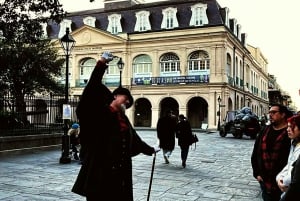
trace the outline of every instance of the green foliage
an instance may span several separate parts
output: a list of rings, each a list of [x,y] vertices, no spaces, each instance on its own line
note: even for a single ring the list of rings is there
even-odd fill
[[[0,55],[0,64],[1,80],[9,87],[9,91],[14,95],[18,95],[33,94],[36,92],[61,92],[63,90],[57,82],[57,77],[61,76],[61,68],[64,62],[64,59],[59,59],[57,51],[53,46],[50,41],[46,40],[41,40],[33,44],[25,44],[12,47],[10,46],[3,46]]]
[[[2,0],[0,3],[0,64],[0,96],[9,91],[16,100],[16,112],[24,112],[26,109],[24,99],[25,94],[44,93],[54,92],[57,93],[63,92],[63,87],[57,81],[57,77],[61,76],[61,68],[65,60],[60,58],[56,50],[53,46],[51,42],[43,37],[44,34],[42,24],[50,21],[54,21],[58,23],[64,18],[65,14],[58,0]],[[26,122],[26,116],[20,118]]]
[[[52,45],[50,41],[42,38],[43,34],[42,23],[46,23],[50,20],[56,21],[58,24],[65,15],[61,5],[58,0],[3,0],[0,4],[0,30],[3,32],[0,40],[0,46],[1,50],[0,55],[0,94],[7,90],[15,96],[23,97],[26,94],[32,94],[36,92],[59,92],[63,90],[57,82],[56,77],[60,76],[63,59],[60,59],[56,49]]]
[[[3,0],[0,4],[0,28],[3,32],[4,42],[9,44],[16,43],[33,43],[39,40],[43,34],[42,23],[46,23],[50,20],[53,20],[58,23],[62,20],[65,15],[61,5],[58,0]]]

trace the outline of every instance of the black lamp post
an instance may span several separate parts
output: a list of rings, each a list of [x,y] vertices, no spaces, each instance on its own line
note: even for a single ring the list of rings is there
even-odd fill
[[[120,76],[119,87],[122,87],[122,73],[124,66],[124,61],[123,63],[122,59],[121,57],[117,63],[117,65],[120,71]]]
[[[220,129],[220,110],[221,102],[222,100],[220,96],[219,96],[217,100],[218,102],[218,114],[217,112],[218,118],[218,123],[217,128],[219,132]]]
[[[64,50],[66,58],[66,70],[65,89],[65,99],[64,101],[66,105],[70,102],[68,101],[69,97],[69,56],[76,42],[73,38],[69,33],[69,28],[66,29],[66,33],[60,40],[60,42]],[[68,134],[67,135],[68,129],[68,122],[67,118],[63,118],[64,124],[64,133],[62,137],[62,154],[60,159],[60,163],[69,163],[71,162],[70,153],[70,142]]]

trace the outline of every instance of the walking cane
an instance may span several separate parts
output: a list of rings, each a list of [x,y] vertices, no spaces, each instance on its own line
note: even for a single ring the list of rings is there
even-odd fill
[[[151,187],[152,186],[153,174],[155,165],[156,153],[154,153],[153,161],[152,166],[151,174],[149,186],[148,192],[147,201],[149,201],[150,197]]]

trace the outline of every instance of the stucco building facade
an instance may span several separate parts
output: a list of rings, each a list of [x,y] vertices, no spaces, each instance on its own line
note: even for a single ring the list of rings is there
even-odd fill
[[[155,128],[159,117],[171,109],[178,114],[184,114],[190,121],[193,128],[217,128],[219,119],[223,120],[227,111],[240,109],[245,106],[251,107],[252,111],[259,116],[268,112],[268,83],[267,60],[258,48],[248,45],[246,41],[246,34],[241,32],[241,27],[234,18],[229,18],[229,8],[223,8],[214,0],[174,0],[145,4],[141,1],[104,1],[104,8],[86,11],[75,12],[67,15],[66,19],[59,24],[50,23],[46,26],[47,34],[60,47],[59,40],[65,32],[66,28],[69,28],[76,44],[70,56],[69,65],[70,96],[80,96],[98,59],[104,51],[111,51],[116,57],[109,65],[107,72],[104,77],[103,82],[113,90],[119,86],[120,72],[116,64],[121,57],[125,65],[122,71],[122,85],[130,90],[135,100],[134,105],[126,112],[134,126]]]

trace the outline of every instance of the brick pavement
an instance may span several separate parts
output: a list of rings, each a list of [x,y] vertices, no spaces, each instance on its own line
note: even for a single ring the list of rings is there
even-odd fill
[[[170,164],[165,164],[161,152],[157,154],[150,199],[152,201],[171,201],[175,200],[180,201],[262,201],[259,186],[252,176],[252,171],[250,161],[250,156],[254,141],[246,137],[242,139],[234,139],[230,134],[224,138],[220,137],[217,133],[198,133],[199,141],[195,150],[191,150],[188,157],[187,166],[184,170],[181,166],[180,155],[180,150],[177,145],[170,158]],[[70,164],[60,164],[59,160],[61,153],[59,149],[50,150],[35,151],[31,153],[2,156],[0,158],[0,201],[51,201],[55,200],[70,201],[85,201],[84,197],[78,196],[70,191],[79,170],[80,166],[74,159]],[[134,197],[135,201],[146,201],[147,196],[153,156],[138,155],[133,160],[133,177]],[[150,144],[155,144],[156,140],[156,131],[140,130],[138,132],[143,139]]]

